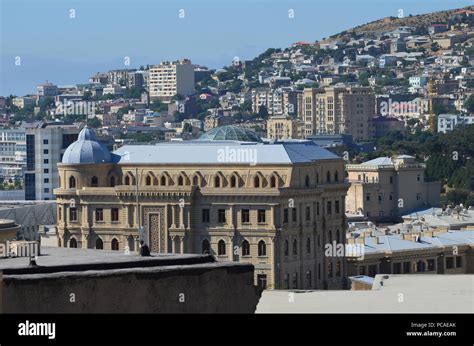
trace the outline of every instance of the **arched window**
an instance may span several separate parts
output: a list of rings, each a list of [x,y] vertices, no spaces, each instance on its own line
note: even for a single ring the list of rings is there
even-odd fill
[[[334,175],[334,181],[337,182],[339,181],[338,171],[336,171]]]
[[[309,237],[308,236],[306,243],[306,251],[308,254],[311,253],[311,241]]]
[[[305,180],[305,187],[309,187],[310,183],[309,181],[309,177],[310,176],[306,175]]]
[[[288,240],[285,240],[284,255],[287,256],[289,255],[289,244]]]
[[[237,184],[235,175],[234,174],[231,178],[230,183],[231,183],[231,187],[233,188],[237,187]]]
[[[184,184],[184,179],[182,175],[181,174],[178,178],[178,184],[179,186],[183,186]]]
[[[127,175],[125,178],[125,182],[124,180],[125,185],[131,185],[130,182],[130,177]]]
[[[293,255],[297,255],[297,241],[295,238],[293,241]]]
[[[250,254],[250,245],[248,241],[246,240],[245,239],[242,243],[242,256],[249,256]]]
[[[163,175],[161,178],[160,185],[162,186],[166,186],[166,177]]]
[[[259,188],[260,186],[260,178],[258,175],[254,177],[254,186],[255,188]]]
[[[226,246],[225,241],[221,239],[218,243],[218,255],[225,255],[226,253]]]
[[[114,250],[119,250],[119,243],[117,239],[115,238],[113,238],[111,244],[111,249]]]
[[[110,187],[115,187],[116,183],[116,179],[115,176],[111,176],[110,181]]]
[[[210,254],[210,244],[208,240],[206,239],[205,238],[202,242],[202,253],[205,254]]]
[[[98,249],[103,249],[103,240],[102,242],[101,238],[98,238],[96,241],[95,248]]]
[[[94,175],[91,179],[91,186],[94,187],[98,187],[98,178],[95,176]]]
[[[152,183],[152,179],[150,175],[147,175],[146,178],[145,184],[148,186],[150,186]]]
[[[69,247],[72,248],[76,248],[78,247],[77,240],[75,238],[71,238],[69,243]]]
[[[70,176],[69,181],[69,188],[76,188],[76,180],[74,176]]]
[[[221,187],[221,179],[219,175],[216,175],[214,179],[214,187]]]
[[[273,188],[277,187],[276,186],[276,178],[273,174],[273,176],[271,176],[270,181],[270,186]]]
[[[196,174],[193,178],[193,185],[198,186],[199,184],[199,178]]]
[[[258,244],[258,256],[266,256],[266,245],[264,241],[262,240],[260,240]]]
[[[331,176],[329,171],[327,171],[327,174],[326,181],[329,182],[331,181]]]

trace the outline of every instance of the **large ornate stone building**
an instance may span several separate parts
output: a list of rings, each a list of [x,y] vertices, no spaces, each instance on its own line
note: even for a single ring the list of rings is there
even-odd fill
[[[255,266],[255,281],[260,285],[276,288],[343,288],[346,266],[342,257],[324,257],[324,244],[334,242],[345,243],[345,197],[348,187],[344,177],[344,161],[340,158],[310,141],[289,141],[265,142],[252,132],[235,126],[228,126],[214,129],[195,141],[179,141],[149,145],[126,145],[111,153],[97,142],[94,132],[87,127],[82,130],[77,141],[70,145],[59,165],[60,187],[55,190],[58,207],[58,227],[60,246],[120,250],[136,251],[139,244],[139,228],[144,227],[144,241],[149,243],[152,252],[177,253],[195,253],[210,252],[221,260],[248,262]]]

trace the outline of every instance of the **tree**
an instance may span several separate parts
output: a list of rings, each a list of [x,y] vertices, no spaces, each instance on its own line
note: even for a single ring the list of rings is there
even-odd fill
[[[259,108],[258,115],[260,118],[265,119],[268,117],[268,112],[266,106],[262,105]]]
[[[471,94],[468,100],[466,101],[464,105],[468,112],[470,113],[474,113],[474,94]]]
[[[89,119],[87,121],[88,126],[92,127],[93,128],[98,128],[102,126],[102,123],[97,117],[93,117],[95,118]]]

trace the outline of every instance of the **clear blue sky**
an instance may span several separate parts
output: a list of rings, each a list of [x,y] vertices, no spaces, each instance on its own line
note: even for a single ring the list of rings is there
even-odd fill
[[[128,56],[131,60],[130,68],[157,63],[164,59],[190,58],[193,62],[215,68],[219,68],[230,63],[235,56],[244,59],[252,58],[270,47],[285,47],[296,41],[314,41],[352,27],[387,16],[397,16],[399,9],[403,9],[405,15],[424,13],[467,6],[473,1],[454,0],[239,0],[27,0],[0,0],[0,95],[35,93],[36,85],[47,80],[57,84],[86,83],[95,72],[124,67],[124,57]],[[21,66],[14,65],[16,56],[21,57]],[[290,20],[288,13],[290,9],[294,10],[294,18]],[[70,9],[75,9],[75,19],[70,18]],[[179,15],[180,8],[184,10],[185,17],[181,19]]]

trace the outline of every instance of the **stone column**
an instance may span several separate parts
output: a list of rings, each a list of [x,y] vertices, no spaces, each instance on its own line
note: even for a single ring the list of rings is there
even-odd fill
[[[179,228],[184,228],[184,206],[179,205],[178,207],[179,209]]]
[[[176,228],[175,217],[175,205],[170,205],[172,215],[171,216],[171,228]]]
[[[172,249],[172,253],[176,253],[175,244],[175,236],[171,236]]]
[[[184,238],[182,235],[180,238],[179,236],[180,242],[180,253],[183,254],[184,254]]]

